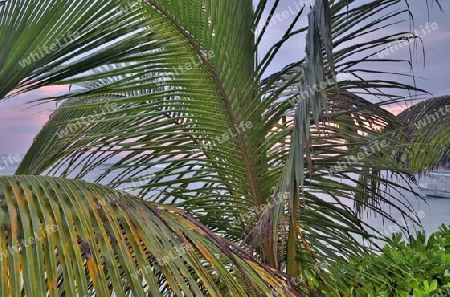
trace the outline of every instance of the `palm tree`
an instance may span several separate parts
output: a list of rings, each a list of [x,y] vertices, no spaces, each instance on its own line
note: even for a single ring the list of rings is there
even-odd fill
[[[408,127],[407,132],[407,141],[411,143],[410,148],[406,154],[405,158],[412,169],[419,171],[429,170],[446,164],[450,155],[449,137],[450,133],[450,96],[441,96],[443,97],[432,98],[421,102],[410,107],[398,115],[399,119]]]
[[[386,72],[372,69],[376,64],[403,62],[399,60],[374,58],[377,51],[400,38],[415,39],[414,34],[401,32],[386,36],[376,35],[409,12],[401,0],[376,0],[363,4],[349,0],[333,1],[319,0],[310,8],[305,6],[290,17],[288,29],[265,55],[257,51],[280,2],[259,1],[255,9],[251,0],[214,1],[170,0],[84,0],[75,2],[64,0],[24,1],[0,2],[0,98],[6,99],[46,85],[72,85],[71,91],[63,96],[41,99],[63,101],[36,138],[14,177],[0,177],[0,202],[2,269],[0,284],[3,296],[35,295],[104,296],[239,296],[316,294],[310,287],[330,288],[335,292],[352,281],[339,274],[330,279],[323,271],[346,265],[347,258],[368,250],[355,237],[372,241],[371,229],[358,215],[368,210],[394,221],[380,204],[388,204],[409,217],[410,204],[386,189],[401,186],[383,173],[389,171],[408,181],[412,181],[409,168],[398,162],[390,146],[380,146],[381,142],[398,144],[403,126],[401,121],[381,107],[403,99],[394,90],[423,92],[413,85],[399,84],[395,78],[374,79],[366,74]],[[305,57],[270,75],[266,73],[286,41],[300,40],[302,33],[306,35]],[[308,10],[308,27],[301,27],[298,22]],[[36,244],[18,243],[33,237]],[[363,97],[382,99],[376,104]],[[346,73],[346,79],[337,79],[341,73]],[[362,147],[368,147],[360,159]],[[42,233],[47,225],[52,231]]]

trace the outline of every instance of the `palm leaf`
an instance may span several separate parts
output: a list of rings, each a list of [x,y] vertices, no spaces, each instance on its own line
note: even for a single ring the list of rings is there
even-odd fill
[[[149,1],[149,5],[144,5],[146,25],[143,29],[153,33],[156,40],[169,41],[153,52],[136,59],[130,58],[127,64],[117,64],[89,76],[89,80],[109,78],[109,83],[58,99],[88,96],[123,96],[114,100],[119,106],[119,111],[110,114],[103,128],[90,135],[85,147],[69,145],[73,150],[72,160],[100,160],[78,173],[81,178],[111,155],[111,149],[129,153],[98,177],[99,182],[112,173],[120,173],[115,181],[122,183],[138,178],[140,173],[160,167],[159,176],[176,179],[178,184],[173,186],[162,180],[152,182],[152,188],[162,188],[161,195],[153,198],[156,202],[171,200],[191,212],[205,213],[203,221],[211,228],[230,231],[231,236],[236,237],[236,232],[214,218],[216,205],[236,205],[243,209],[261,205],[268,200],[273,189],[272,184],[264,184],[262,176],[269,172],[266,157],[266,135],[273,125],[264,121],[263,114],[271,102],[260,101],[258,83],[254,80],[255,68],[255,46],[251,30],[253,13],[251,1],[238,1],[230,2],[216,1],[192,3],[192,1]],[[192,190],[188,187],[194,180],[199,183],[206,183],[206,187]],[[236,207],[226,210],[227,217],[237,217]],[[52,164],[42,162],[43,167],[33,168],[32,172],[40,172]],[[87,80],[87,78],[75,78],[64,83],[77,83]],[[123,128],[118,138],[114,128]],[[90,108],[79,104],[78,109]],[[182,70],[176,70],[180,65],[185,66]],[[73,167],[62,172],[72,172]],[[191,12],[180,15],[179,11]],[[31,155],[27,160],[35,159]]]
[[[304,236],[295,230],[297,222],[311,234],[312,227],[324,234],[338,230],[343,234],[361,229],[345,221],[345,217],[353,217],[363,210],[369,209],[390,220],[391,215],[382,209],[385,204],[394,207],[407,217],[412,208],[410,202],[400,193],[389,193],[395,187],[414,192],[409,184],[414,181],[410,171],[398,164],[398,160],[392,157],[392,149],[386,149],[345,168],[334,176],[344,178],[344,183],[356,183],[355,188],[328,180],[322,179],[321,166],[313,166],[317,142],[323,145],[318,150],[331,154],[333,158],[318,156],[319,161],[335,163],[341,162],[360,148],[371,144],[371,139],[360,134],[377,135],[392,141],[392,135],[381,135],[381,127],[390,125],[389,133],[402,127],[393,117],[368,104],[361,109],[349,105],[350,111],[328,109],[327,104],[335,106],[333,100],[341,100],[347,96],[339,96],[342,90],[368,95],[380,99],[382,105],[396,102],[402,98],[391,91],[400,89],[411,92],[424,92],[413,85],[400,84],[395,77],[403,74],[371,69],[377,64],[408,61],[374,58],[378,51],[393,41],[399,42],[403,38],[414,40],[417,36],[407,32],[401,32],[388,36],[374,38],[368,42],[361,43],[358,39],[368,37],[387,27],[394,25],[398,16],[409,12],[408,9],[395,10],[402,1],[391,1],[387,0],[359,4],[354,1],[317,1],[310,12],[306,48],[306,58],[286,67],[280,72],[270,76],[264,82],[273,97],[282,95],[291,105],[281,105],[277,112],[284,108],[291,111],[295,105],[293,127],[290,142],[290,150],[283,181],[275,199],[286,196],[291,197],[288,206],[288,215],[280,203],[274,213],[267,215],[262,222],[263,232],[269,230],[274,239],[287,240],[287,268],[290,274],[299,274],[298,267],[304,268],[297,259],[298,255],[297,245]],[[324,246],[320,244],[319,238],[328,243],[339,237],[348,243],[353,241],[334,234],[327,240],[319,233],[313,232],[311,246],[318,248],[317,255],[326,250],[330,255],[329,246],[339,246],[336,242]],[[289,221],[289,234],[284,239],[277,230],[284,223]],[[353,213],[341,200],[345,197],[355,203],[357,212]],[[328,203],[317,193],[333,196],[338,207]],[[373,73],[386,74],[384,79],[363,78]],[[308,205],[317,205],[308,219],[301,219],[308,211]],[[398,177],[397,182],[391,182],[388,175],[382,175],[387,171]],[[345,72],[347,78],[336,81],[335,73]],[[348,119],[337,119],[332,117],[335,111]],[[321,229],[320,224],[327,225],[329,221],[334,229]],[[317,183],[318,192],[311,189],[309,185]],[[344,249],[345,253],[353,253],[354,249]],[[325,217],[319,214],[319,209],[324,209]],[[308,249],[309,244],[303,244],[302,250]],[[347,147],[343,152],[338,147],[343,145]],[[362,66],[371,61],[370,68]],[[348,173],[358,174],[356,178]],[[362,237],[368,236],[363,230]],[[332,84],[325,82],[331,78]],[[357,220],[356,224],[362,224],[361,220]],[[366,111],[370,117],[363,116]],[[311,129],[313,122],[317,126]],[[305,202],[300,202],[300,195]],[[341,191],[347,188],[350,192]],[[333,131],[343,133],[337,135]],[[311,258],[317,257],[310,253]],[[406,181],[407,186],[401,185]],[[316,219],[317,224],[312,223]]]
[[[448,95],[436,98],[430,98],[412,106],[398,115],[399,119],[404,123],[407,132],[404,138],[413,145],[407,151],[403,152],[399,158],[403,158],[405,162],[417,171],[421,171],[431,169],[437,167],[446,161],[450,155],[450,124],[450,99]]]
[[[280,276],[275,275],[272,270],[256,262],[237,246],[213,234],[202,225],[181,211],[172,207],[145,202],[130,195],[93,184],[56,178],[25,176],[12,177],[0,177],[0,212],[1,224],[0,253],[1,259],[0,290],[2,296],[62,296],[89,296],[93,294],[104,296],[148,296],[231,296],[268,296],[273,292],[294,296],[300,293],[289,288]]]
[[[380,127],[398,126],[397,119],[378,107],[401,99],[394,91],[420,91],[413,85],[399,84],[395,78],[372,79],[363,77],[372,71],[362,66],[367,62],[393,63],[402,61],[374,58],[378,50],[400,37],[416,38],[407,32],[386,36],[362,43],[357,40],[392,25],[408,9],[397,10],[401,0],[379,0],[359,5],[352,1],[319,1],[310,16],[311,27],[294,30],[299,13],[279,42],[272,47],[261,63],[256,63],[256,47],[252,31],[261,19],[267,2],[263,0],[253,13],[251,1],[211,1],[150,1],[140,9],[141,30],[152,33],[151,49],[142,54],[120,59],[85,76],[62,80],[58,83],[88,83],[88,87],[54,99],[68,101],[54,115],[38,136],[17,173],[24,174],[38,174],[44,172],[53,175],[89,179],[119,187],[138,181],[140,197],[181,207],[214,231],[235,240],[242,240],[249,234],[254,237],[244,243],[257,242],[264,249],[255,248],[255,253],[273,267],[284,267],[286,263],[300,264],[286,260],[286,240],[290,235],[289,258],[302,257],[310,242],[314,252],[308,256],[326,260],[337,250],[344,247],[343,255],[360,252],[361,248],[350,234],[369,235],[357,213],[339,199],[346,198],[357,205],[358,210],[369,209],[390,219],[389,214],[380,207],[380,201],[396,206],[395,193],[388,193],[389,188],[400,185],[379,173],[385,169],[399,173],[409,173],[384,152],[371,156],[362,163],[346,167],[335,175],[355,182],[352,186],[326,177],[324,172],[371,141],[360,132],[381,136]],[[274,62],[281,45],[308,29],[308,60],[300,60],[258,83],[266,68]],[[344,71],[354,78],[342,80],[310,95],[306,101],[299,100],[304,89]],[[262,219],[259,209],[282,196],[286,191],[291,204],[278,203],[277,211]],[[373,96],[384,100],[378,104],[362,100],[346,91]],[[117,104],[117,108],[93,117],[109,103]],[[245,131],[237,130],[236,125],[250,121],[252,128]],[[73,124],[77,128],[60,138],[57,134]],[[261,232],[249,232],[258,220],[263,222]],[[243,215],[250,219],[243,224],[232,224]],[[315,167],[315,156],[326,159]],[[319,193],[329,195],[334,201],[327,201]],[[279,181],[282,169],[286,174],[284,180]],[[310,266],[310,259],[305,261],[305,270]],[[294,121],[285,117],[292,114],[296,117]],[[377,184],[388,185],[387,189],[379,188]],[[372,20],[361,28],[356,25]],[[362,175],[361,179],[353,177],[352,173]],[[268,11],[276,9],[277,1]]]
[[[152,32],[139,30],[146,24],[140,12],[140,1],[136,1],[131,10],[127,1],[97,1],[89,0],[76,2],[64,0],[50,1],[23,0],[25,1],[6,1],[0,8],[0,38],[2,42],[0,46],[0,99],[17,95],[47,85],[59,82],[63,79],[72,77],[85,73],[93,68],[148,53],[158,48],[160,42],[154,40]]]

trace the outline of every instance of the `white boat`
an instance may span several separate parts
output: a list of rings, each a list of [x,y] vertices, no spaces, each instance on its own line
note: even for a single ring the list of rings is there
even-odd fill
[[[437,170],[439,171],[434,171],[426,173],[420,175],[418,179],[419,185],[426,196],[436,197],[443,198],[450,198],[450,170]]]

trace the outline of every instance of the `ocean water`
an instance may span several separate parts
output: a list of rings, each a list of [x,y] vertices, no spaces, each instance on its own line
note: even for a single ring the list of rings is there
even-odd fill
[[[427,235],[438,230],[440,225],[443,223],[450,226],[450,199],[439,198],[424,196],[423,200],[418,199],[411,194],[403,190],[399,190],[399,195],[405,195],[405,197],[411,204],[413,209],[412,212],[415,212],[421,220],[422,226]],[[8,155],[0,154],[0,175],[13,175],[24,155],[20,155],[20,159],[13,154],[8,157]],[[388,235],[399,230],[394,227],[394,225],[384,222],[380,216],[374,216],[371,214],[367,214],[363,218],[370,226],[383,233]],[[415,226],[408,220],[404,221],[400,214],[395,210],[386,208],[394,219],[410,229],[413,235],[415,232]],[[416,190],[420,192],[420,189],[416,188]],[[94,175],[98,175],[95,172]]]

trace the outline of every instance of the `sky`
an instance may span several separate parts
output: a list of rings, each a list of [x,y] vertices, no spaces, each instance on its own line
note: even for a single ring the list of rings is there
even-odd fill
[[[416,77],[422,77],[417,80],[418,86],[437,96],[450,94],[450,5],[450,1],[441,1],[445,12],[441,12],[436,5],[432,6],[428,14],[426,2],[422,0],[409,1],[414,15],[415,28],[420,32],[427,22],[436,24],[432,30],[422,37],[426,56],[426,63],[424,67],[421,49],[414,60],[414,69]],[[48,119],[55,107],[54,103],[38,105],[29,102],[36,99],[62,94],[69,89],[65,86],[51,86],[27,93],[11,99],[0,101],[0,154],[24,154],[30,146],[34,138]],[[284,34],[286,28],[293,19],[292,12],[298,11],[299,0],[295,1],[281,0],[280,15],[279,21],[275,22],[268,28],[268,32],[261,46],[261,52],[265,51]],[[281,50],[278,58],[268,70],[267,74],[280,70],[286,65],[302,58],[305,46],[304,34],[286,44]],[[406,47],[389,55],[389,58],[408,58],[409,52]],[[403,69],[398,65],[387,66],[387,70],[408,72],[407,65]],[[396,26],[408,31],[410,22],[404,17],[405,22]],[[399,113],[405,106],[396,106],[391,108],[392,112]],[[300,26],[306,25],[306,16],[301,16]]]

